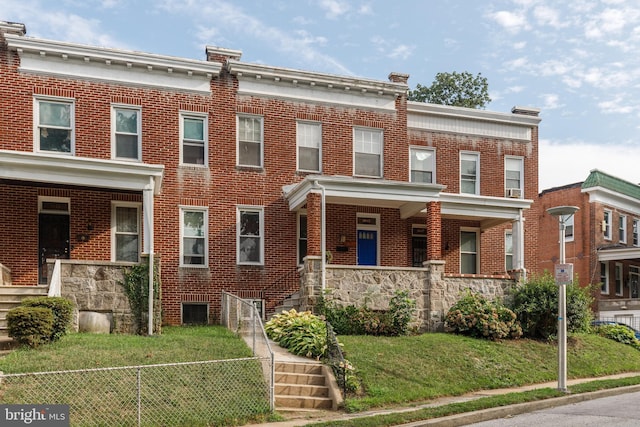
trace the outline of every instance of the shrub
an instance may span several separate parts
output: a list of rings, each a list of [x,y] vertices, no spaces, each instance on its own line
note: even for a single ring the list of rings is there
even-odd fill
[[[408,333],[408,326],[416,306],[415,300],[409,298],[407,291],[397,290],[390,301],[389,310],[373,310],[365,305],[358,307],[353,305],[341,306],[334,301],[321,298],[318,310],[332,326],[337,335],[360,335],[393,336],[404,335]]]
[[[558,299],[558,287],[553,276],[548,272],[541,276],[532,278],[514,291],[512,309],[516,314],[521,325],[525,336],[532,338],[539,338],[546,339],[557,333]],[[575,282],[570,285],[566,285],[566,306],[567,332],[587,332],[592,318],[591,306],[592,300],[589,288],[582,288]]]
[[[291,353],[302,356],[318,359],[324,355],[327,347],[327,337],[326,324],[322,319],[308,311],[304,312],[298,312],[294,309],[288,311],[284,311],[280,314],[273,316],[265,325],[265,330],[268,336],[282,347],[288,349]]]
[[[66,299],[61,297],[35,297],[31,298],[27,298],[22,301],[21,305],[27,307],[42,307],[50,309],[53,315],[53,319],[52,332],[49,340],[53,342],[58,340],[67,333],[68,328],[71,324],[73,311],[73,303]]]
[[[451,328],[454,333],[480,338],[485,338],[493,340],[507,338],[519,338],[522,334],[522,329],[517,321],[515,313],[498,302],[489,301],[479,294],[467,290],[462,296],[460,300],[453,305],[448,312],[445,318],[445,322],[447,327]]]
[[[9,311],[6,316],[10,336],[20,344],[35,348],[41,344],[50,342],[53,331],[54,319],[54,315],[51,309],[44,307],[31,307],[19,306]]]
[[[640,342],[636,338],[634,332],[630,329],[622,325],[608,324],[606,325],[595,326],[595,330],[598,335],[617,341],[621,343],[630,345],[640,350]]]
[[[123,286],[128,299],[134,319],[135,325],[135,333],[139,335],[148,333],[148,325],[149,285],[149,267],[148,262],[135,265],[125,270],[124,275],[124,281],[118,283]],[[154,270],[154,301],[158,301],[160,297],[160,288],[159,267],[156,262]]]

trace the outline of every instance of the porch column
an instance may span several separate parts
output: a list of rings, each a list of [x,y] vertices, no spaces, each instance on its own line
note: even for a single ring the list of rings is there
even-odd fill
[[[435,260],[442,260],[442,250],[441,203],[436,201],[431,201],[426,204],[426,211],[427,215],[426,222],[427,246],[426,251],[426,261]]]
[[[321,256],[321,246],[322,242],[321,223],[322,210],[321,201],[321,194],[312,192],[307,195],[306,203],[307,213],[307,255],[314,256]]]
[[[514,270],[519,271],[525,280],[526,278],[526,273],[524,255],[524,224],[525,218],[522,210],[521,209],[517,220],[513,222],[512,228],[513,248],[513,257],[514,261],[513,266]]]
[[[149,297],[148,306],[148,335],[153,335],[154,313],[153,314],[154,294],[154,186],[154,177],[149,177],[149,185],[144,188],[143,193],[144,248],[144,252],[148,254],[149,259],[148,286],[148,293]]]

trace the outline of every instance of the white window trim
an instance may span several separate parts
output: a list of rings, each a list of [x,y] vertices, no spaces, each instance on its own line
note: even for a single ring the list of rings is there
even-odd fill
[[[525,189],[524,180],[524,157],[520,156],[505,156],[504,166],[505,186],[505,194],[512,188],[507,186],[507,164],[508,160],[515,160],[519,161],[520,169],[519,168],[520,177],[519,182],[520,180],[520,187],[516,189],[520,190],[520,198],[524,198],[524,187]]]
[[[576,235],[575,226],[575,215],[571,215],[566,219],[564,232],[565,234],[565,242],[573,242],[575,239],[575,233]],[[572,227],[572,234],[571,236],[567,236],[566,231],[568,229],[568,225]]]
[[[610,280],[609,267],[609,263],[607,262],[602,262],[601,260],[600,265],[604,264],[605,268],[605,280],[604,284],[605,288],[603,291],[601,287],[601,294],[606,295],[608,295],[610,291],[610,287],[609,284]]]
[[[179,267],[186,268],[209,268],[209,252],[208,207],[198,206],[179,205],[179,254],[180,258],[179,263]],[[203,264],[184,264],[184,212],[186,211],[203,212],[204,244],[204,248],[203,252],[204,262]]]
[[[383,156],[384,150],[384,130],[380,128],[375,128],[363,126],[354,126],[352,130],[352,150],[353,162],[352,164],[353,176],[359,177],[372,178],[384,178],[384,160]],[[356,151],[355,147],[356,143],[356,130],[366,131],[378,133],[381,135],[381,143],[379,157],[379,163],[380,173],[378,176],[357,174],[356,171]],[[362,153],[365,154],[373,154],[371,153]]]
[[[69,197],[42,196],[38,196],[38,213],[46,213],[66,215],[70,215],[71,211],[71,203]],[[66,203],[68,208],[68,211],[54,210],[48,210],[43,208],[43,202]]]
[[[632,241],[634,246],[636,247],[640,246],[640,220],[636,218],[635,217],[632,221],[633,231]]]
[[[264,265],[265,260],[264,245],[265,247],[264,224],[264,207],[255,205],[237,205],[236,210],[236,259],[237,265]],[[258,262],[242,261],[240,259],[241,250],[240,252],[240,230],[241,212],[255,212],[259,213],[259,217],[260,225],[259,223],[260,251],[260,259]]]
[[[179,110],[179,161],[181,166],[197,167],[204,168],[208,167],[209,148],[208,139],[209,132],[208,131],[208,119],[209,115],[206,113],[202,113]],[[203,164],[191,163],[185,163],[183,154],[184,148],[184,118],[201,119],[203,120],[204,155]]]
[[[372,213],[356,213],[356,236],[358,235],[358,231],[365,230],[376,231],[376,266],[380,266],[381,248],[381,239],[380,226],[381,228],[380,219],[381,218],[380,214]],[[375,225],[359,224],[358,218],[376,218]]]
[[[112,201],[111,204],[111,262],[127,262],[125,261],[117,261],[116,258],[116,207],[132,207],[138,210],[137,218],[138,252],[138,260],[133,263],[140,262],[140,257],[142,246],[141,246],[143,235],[142,237],[141,222],[141,216],[142,204],[135,202]]]
[[[606,228],[602,231],[604,232],[604,239],[607,240],[612,240],[612,224],[613,212],[610,210],[606,209],[605,208],[604,213],[608,214],[608,219],[603,219],[604,228]]]
[[[480,194],[480,178],[481,174],[480,163],[480,152],[465,151],[461,151],[459,157],[459,177],[460,194],[469,194],[467,193],[462,193],[462,160],[463,155],[473,155],[476,159],[476,173],[475,190],[473,194],[478,195]]]
[[[34,152],[65,156],[75,156],[75,137],[76,133],[75,116],[75,98],[58,97],[35,95],[33,98],[33,146]],[[70,104],[70,125],[71,131],[70,152],[68,153],[45,150],[40,150],[39,113],[39,105],[40,101],[65,103]]]
[[[303,216],[307,217],[307,228],[308,226],[308,218],[306,209],[301,209],[303,210],[298,211],[296,217],[296,258],[299,266],[304,264],[304,260],[298,259],[300,252],[300,243],[301,239],[300,234],[300,217]],[[308,249],[308,229],[307,231],[307,251]]]
[[[624,281],[623,268],[623,264],[621,263],[615,263],[615,275],[614,280],[616,287],[616,296],[622,296],[624,292]],[[618,292],[618,279],[619,277],[620,283],[620,292]],[[618,271],[620,272],[620,276],[618,277]]]
[[[619,215],[619,227],[618,232],[619,242],[622,243],[627,243],[627,215],[621,215],[623,214]]]
[[[265,143],[264,132],[264,120],[263,116],[250,114],[246,114],[242,113],[236,115],[236,166],[244,168],[251,168],[260,169],[264,168],[264,147]],[[239,124],[241,118],[246,118],[259,119],[260,123],[260,165],[249,165],[240,163],[240,139]]]
[[[462,257],[463,253],[471,253],[469,252],[463,252],[462,248],[461,233],[464,232],[472,232],[476,234],[476,246],[477,244],[475,255],[476,253],[476,264],[475,268],[476,272],[475,274],[479,274],[480,270],[480,231],[482,231],[478,228],[468,227],[460,227],[459,231],[460,241],[460,274],[470,274],[468,273],[462,273]]]
[[[141,106],[124,104],[111,104],[111,158],[124,161],[138,162],[142,162],[142,110]],[[137,145],[137,158],[135,159],[124,157],[117,157],[116,142],[116,109],[136,110],[138,116],[137,125],[137,134],[138,138]]]
[[[305,172],[309,172],[322,173],[322,147],[323,143],[322,138],[322,123],[313,121],[297,120],[296,125],[296,167],[298,171]],[[318,167],[316,170],[302,169],[300,166],[300,147],[298,138],[299,136],[299,127],[301,124],[305,125],[318,126],[320,133],[320,143],[318,148],[319,152]]]
[[[431,171],[432,177],[431,183],[436,183],[436,149],[427,147],[411,145],[409,148],[409,174],[408,178],[409,182],[414,182],[411,178],[411,172],[414,170],[413,165],[413,158],[412,153],[414,150],[421,151],[427,151],[431,152],[433,162],[432,160],[433,167]]]

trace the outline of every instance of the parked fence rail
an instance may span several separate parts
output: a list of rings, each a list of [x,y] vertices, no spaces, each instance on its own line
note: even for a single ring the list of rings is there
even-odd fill
[[[230,425],[236,418],[250,417],[271,412],[271,389],[262,374],[262,366],[271,362],[258,357],[238,359],[107,368],[64,371],[14,374],[0,374],[0,400],[5,404],[41,403],[69,405],[70,425],[77,426],[115,425],[124,426],[141,426]]]
[[[262,322],[261,317],[256,307],[252,302],[245,300],[227,292],[222,292],[221,317],[221,324],[225,326],[230,330],[242,337],[252,350],[254,356],[262,361],[262,369],[264,381],[269,387],[270,406],[272,410],[275,408],[275,365],[274,354],[272,350]]]

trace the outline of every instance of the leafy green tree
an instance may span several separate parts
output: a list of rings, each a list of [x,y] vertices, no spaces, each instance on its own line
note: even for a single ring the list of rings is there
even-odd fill
[[[484,108],[491,100],[488,93],[488,83],[486,78],[479,73],[475,76],[468,72],[459,73],[455,71],[451,73],[441,72],[436,74],[434,82],[429,86],[424,86],[417,84],[415,90],[410,90],[407,98],[411,101],[423,102],[446,105],[473,108]]]

